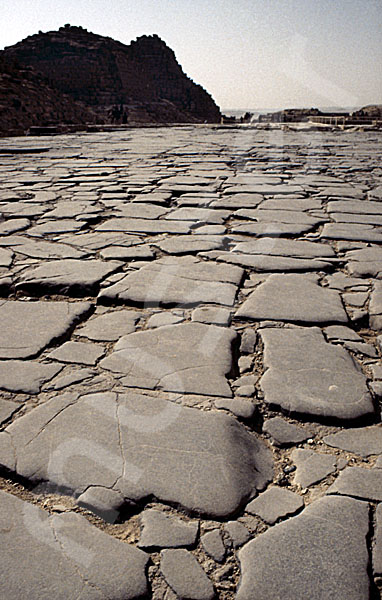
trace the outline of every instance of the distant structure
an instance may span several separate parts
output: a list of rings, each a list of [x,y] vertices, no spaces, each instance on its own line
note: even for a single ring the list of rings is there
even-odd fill
[[[63,93],[74,102],[79,102],[90,110],[98,123],[112,124],[167,123],[221,123],[221,111],[208,92],[187,77],[178,63],[174,53],[157,35],[143,36],[127,45],[106,37],[90,33],[86,29],[68,24],[56,31],[35,34],[10,47],[5,48],[0,54],[1,61],[18,65],[21,71],[32,67],[29,77],[35,72],[60,98]],[[40,103],[44,103],[44,94],[40,94]],[[42,124],[36,116],[36,125]],[[3,102],[0,94],[0,107]]]
[[[337,126],[342,125],[380,125],[382,122],[382,105],[371,105],[353,113],[345,112],[323,112],[316,108],[304,109],[285,109],[280,111],[259,115],[259,123],[296,123],[307,122],[320,123]]]

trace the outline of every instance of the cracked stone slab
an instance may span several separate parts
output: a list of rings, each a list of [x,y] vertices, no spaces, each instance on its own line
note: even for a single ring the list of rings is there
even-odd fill
[[[118,395],[112,391],[80,396],[72,394],[57,396],[18,419],[0,434],[0,464],[36,484],[44,481],[49,489],[60,490],[77,498],[80,503],[86,493],[87,506],[98,513],[102,500],[104,512],[120,509],[125,505],[153,497],[162,502],[180,505],[190,512],[215,517],[229,516],[272,479],[273,464],[271,452],[255,434],[250,434],[233,418],[219,413],[205,412],[181,406],[164,400],[131,393]],[[92,490],[105,489],[111,491],[106,498],[92,497]]]
[[[382,248],[378,247],[373,247],[371,248],[365,248],[357,250],[353,250],[346,253],[345,258],[348,261],[346,266],[349,274],[355,277],[373,277],[380,278],[382,271]]]
[[[149,592],[145,572],[149,556],[131,545],[116,540],[91,524],[82,516],[72,513],[50,515],[36,506],[0,490],[1,519],[0,534],[2,548],[0,564],[0,595],[4,598],[27,598],[31,600],[49,600],[53,597],[58,600],[77,597],[86,600],[102,600],[106,598],[113,600],[139,600]]]
[[[213,250],[218,249],[223,247],[225,239],[225,236],[207,236],[199,235],[197,236],[183,235],[177,236],[170,236],[163,240],[153,243],[153,245],[157,246],[163,251],[169,254],[179,255]]]
[[[1,301],[0,306],[0,318],[2,325],[0,333],[0,359],[32,358],[49,345],[69,332],[81,318],[85,317],[91,311],[91,304],[87,302],[78,302],[74,303],[64,302],[43,302],[39,301],[31,303],[20,301]]]
[[[64,294],[81,295],[94,293],[98,292],[100,282],[109,275],[113,273],[120,267],[122,263],[109,261],[105,262],[98,260],[80,260],[64,259],[59,261],[52,261],[42,265],[28,269],[20,275],[16,288],[30,293],[43,292]]]
[[[177,549],[179,550],[165,550],[161,552],[161,571],[166,581],[176,594],[179,600],[213,600],[215,596],[213,585],[201,566],[193,555],[187,550]]]
[[[92,318],[82,327],[76,330],[77,334],[96,341],[116,341],[122,336],[126,335],[135,331],[135,327],[138,320],[142,315],[142,313],[128,310],[118,310],[99,315],[96,315]]]
[[[327,445],[354,453],[365,458],[371,455],[375,455],[382,454],[382,425],[369,426],[369,427],[348,429],[324,437],[323,440]]]
[[[6,400],[0,398],[0,424],[2,424],[10,418],[16,413],[16,411],[20,409],[21,405],[15,402]]]
[[[256,320],[268,320],[287,321],[305,323],[348,323],[348,318],[342,304],[340,294],[336,291],[320,287],[315,280],[308,276],[291,274],[272,274],[259,286],[254,290],[234,315],[238,318],[244,318]]]
[[[195,305],[202,303],[214,303],[232,306],[235,300],[237,289],[243,275],[243,270],[237,267],[204,262],[192,257],[183,257],[177,258],[168,257],[154,261],[146,265],[137,271],[129,274],[117,283],[102,290],[97,299],[102,303],[113,301],[118,301],[136,305],[156,306]]]
[[[308,449],[294,449],[291,454],[291,458],[297,467],[293,482],[294,484],[299,485],[303,488],[306,488],[320,481],[336,470],[337,466],[337,457],[327,454],[321,454]]]
[[[360,467],[346,467],[339,475],[332,486],[327,490],[327,494],[336,494],[355,497],[365,500],[370,500],[380,502],[382,501],[382,481],[381,470],[378,468],[372,469],[368,469]]]
[[[29,394],[36,394],[40,392],[42,386],[45,382],[49,381],[61,371],[62,367],[57,365],[40,363],[31,361],[27,362],[16,360],[0,361],[0,389],[16,393],[21,392]]]
[[[375,281],[374,283],[370,301],[369,306],[369,324],[371,328],[377,331],[382,331],[382,281]]]
[[[289,414],[301,414],[316,418],[343,420],[349,420],[373,415],[375,410],[366,383],[366,379],[353,359],[344,348],[327,343],[320,329],[314,328],[276,329],[270,328],[259,331],[264,344],[264,363],[266,370],[260,381],[266,403],[285,411]]]
[[[151,509],[144,511],[141,520],[142,530],[138,546],[141,548],[177,548],[193,546],[195,544],[199,528],[198,523],[194,522],[189,523],[160,511],[155,509]]]
[[[366,543],[369,527],[368,507],[366,503],[348,498],[326,498],[318,500],[309,506],[300,514],[276,525],[244,546],[239,553],[242,576],[236,596],[237,600],[270,600],[314,600],[346,598],[348,600],[364,600],[369,597],[368,552]]]
[[[278,519],[295,514],[299,510],[304,506],[303,499],[297,494],[286,489],[275,486],[271,486],[264,492],[247,505],[246,510],[248,513],[259,516],[262,520],[271,525],[273,525]]]
[[[23,242],[18,244],[14,247],[14,251],[32,258],[53,259],[80,259],[86,256],[86,253],[81,250],[70,246],[70,245],[58,242],[38,241],[27,241],[26,237]]]
[[[174,392],[231,397],[232,392],[225,377],[232,369],[232,346],[238,338],[236,332],[226,328],[198,323],[181,323],[130,334],[121,338],[114,348],[113,353],[102,360],[100,367],[128,376],[123,381],[126,386],[130,377],[133,386],[152,389],[156,388]]]

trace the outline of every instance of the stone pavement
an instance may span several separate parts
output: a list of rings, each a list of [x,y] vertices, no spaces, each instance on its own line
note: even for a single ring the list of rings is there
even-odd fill
[[[0,422],[1,510],[0,597],[5,599],[194,600],[377,600],[382,589],[382,435],[380,403],[382,396],[382,174],[378,132],[287,132],[246,128],[189,126],[37,138],[3,138],[0,159]]]

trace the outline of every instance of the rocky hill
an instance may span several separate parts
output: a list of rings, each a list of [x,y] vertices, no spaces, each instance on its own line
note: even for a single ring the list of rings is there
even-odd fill
[[[97,116],[92,110],[81,103],[74,101],[71,97],[61,93],[49,86],[46,80],[30,67],[22,66],[15,61],[7,59],[0,55],[0,135],[22,135],[32,126],[48,127],[58,123],[62,125],[75,123],[76,125],[96,122]]]
[[[31,66],[45,78],[53,88],[70,96],[74,101],[81,101],[97,113],[99,121],[113,123],[154,122],[219,122],[221,117],[220,111],[210,95],[200,86],[187,77],[178,63],[172,50],[157,36],[142,36],[128,46],[110,38],[90,33],[84,28],[67,25],[56,31],[33,35],[0,53],[6,59],[15,59],[24,66]]]

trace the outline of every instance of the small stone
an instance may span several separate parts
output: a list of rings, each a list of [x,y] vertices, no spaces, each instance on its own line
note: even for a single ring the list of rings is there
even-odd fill
[[[238,521],[230,521],[224,525],[224,529],[228,534],[232,540],[232,544],[235,549],[241,546],[245,543],[250,539],[250,534],[247,528]]]
[[[275,417],[266,421],[262,430],[270,435],[274,444],[281,447],[300,443],[304,441],[309,437],[310,433],[301,428],[286,421],[280,417]]]
[[[204,549],[206,553],[210,556],[217,562],[223,562],[225,557],[226,551],[225,547],[223,543],[221,533],[217,528],[205,534],[201,538],[201,542]]]
[[[215,401],[216,408],[228,410],[236,416],[240,418],[247,419],[252,418],[255,412],[255,405],[250,401],[240,398],[236,398],[230,399],[222,398]]]
[[[213,600],[215,595],[212,583],[200,565],[192,554],[186,550],[180,549],[174,550],[165,550],[161,552],[161,571],[166,581],[176,594],[179,600]]]
[[[195,543],[199,528],[198,523],[192,522],[188,523],[180,519],[164,513],[155,509],[150,509],[143,512],[141,519],[142,527],[142,531],[138,547],[145,549],[156,548],[176,548],[192,546]]]
[[[231,312],[227,309],[223,308],[207,307],[199,307],[192,311],[191,319],[198,322],[216,324],[214,325],[229,326],[231,319]]]
[[[248,504],[246,508],[246,512],[258,516],[267,523],[272,525],[279,519],[293,514],[303,507],[304,503],[301,497],[290,491],[276,486],[272,486],[265,492]]]
[[[252,365],[253,361],[252,357],[247,356],[243,356],[239,358],[238,363],[240,373],[244,373],[251,370]]]
[[[294,449],[291,454],[291,458],[297,467],[293,482],[303,488],[306,488],[320,481],[337,469],[337,458],[328,454],[320,454],[313,451],[305,449]]]
[[[159,327],[169,325],[173,325],[184,321],[184,317],[180,316],[170,313],[163,312],[161,313],[157,313],[153,315],[148,319],[147,323],[147,327],[150,328]]]
[[[253,354],[256,345],[257,339],[257,335],[255,331],[251,329],[245,329],[241,337],[240,352],[246,354]]]
[[[244,385],[246,386],[241,386],[236,389],[236,393],[238,396],[249,397],[253,397],[255,393],[255,386],[253,385]]]

